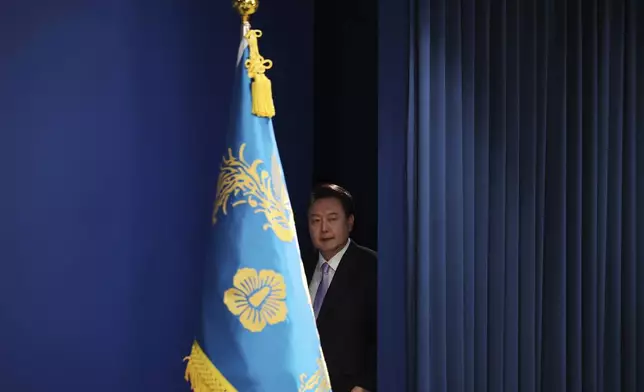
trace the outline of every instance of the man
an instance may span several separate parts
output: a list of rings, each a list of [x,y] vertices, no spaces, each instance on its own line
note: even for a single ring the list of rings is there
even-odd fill
[[[305,261],[305,267],[322,347],[334,392],[376,392],[376,386],[377,262],[376,253],[353,242],[349,237],[354,225],[354,209],[352,196],[342,187],[330,183],[316,187],[313,191],[309,211],[309,226],[310,236],[317,253]]]

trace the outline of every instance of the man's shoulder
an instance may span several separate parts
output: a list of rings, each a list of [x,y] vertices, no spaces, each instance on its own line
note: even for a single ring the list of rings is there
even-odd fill
[[[353,254],[354,252],[354,258],[364,266],[369,267],[376,268],[378,259],[377,252],[367,247],[358,244],[352,241],[352,246],[354,249]]]
[[[355,246],[356,250],[362,254],[362,256],[366,257],[374,261],[377,260],[377,252],[365,246],[363,246],[353,241],[352,240],[352,244]]]

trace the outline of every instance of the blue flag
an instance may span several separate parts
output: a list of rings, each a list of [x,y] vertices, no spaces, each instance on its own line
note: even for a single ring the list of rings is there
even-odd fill
[[[293,215],[274,134],[271,118],[274,114],[270,82],[263,72],[272,66],[272,62],[261,57],[256,43],[262,33],[246,24],[238,61],[231,127],[227,137],[227,148],[221,164],[212,219],[212,249],[206,264],[200,328],[188,359],[186,378],[196,392],[235,391],[298,392],[331,390],[327,371],[321,349],[300,256]]]

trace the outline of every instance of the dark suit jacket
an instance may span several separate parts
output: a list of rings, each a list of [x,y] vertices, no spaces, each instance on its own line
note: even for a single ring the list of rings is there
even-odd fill
[[[318,316],[317,325],[323,351],[334,392],[349,392],[354,386],[360,386],[372,392],[376,392],[376,364],[377,318],[376,314],[377,304],[377,256],[375,252],[356,244],[352,241],[340,262],[326,295]],[[305,270],[310,283],[318,261],[318,254],[305,259]]]

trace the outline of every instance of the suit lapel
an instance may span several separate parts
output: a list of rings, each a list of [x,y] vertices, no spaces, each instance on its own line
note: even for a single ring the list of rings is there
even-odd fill
[[[305,258],[303,261],[305,272],[305,273],[307,280],[307,287],[310,286],[311,281],[317,265],[317,257],[310,256],[310,257]]]
[[[334,304],[343,300],[343,297],[347,290],[351,285],[352,270],[354,263],[350,262],[353,256],[355,246],[353,242],[351,242],[340,262],[325,296],[320,312],[318,316],[318,321],[323,319],[328,310],[333,308]]]

